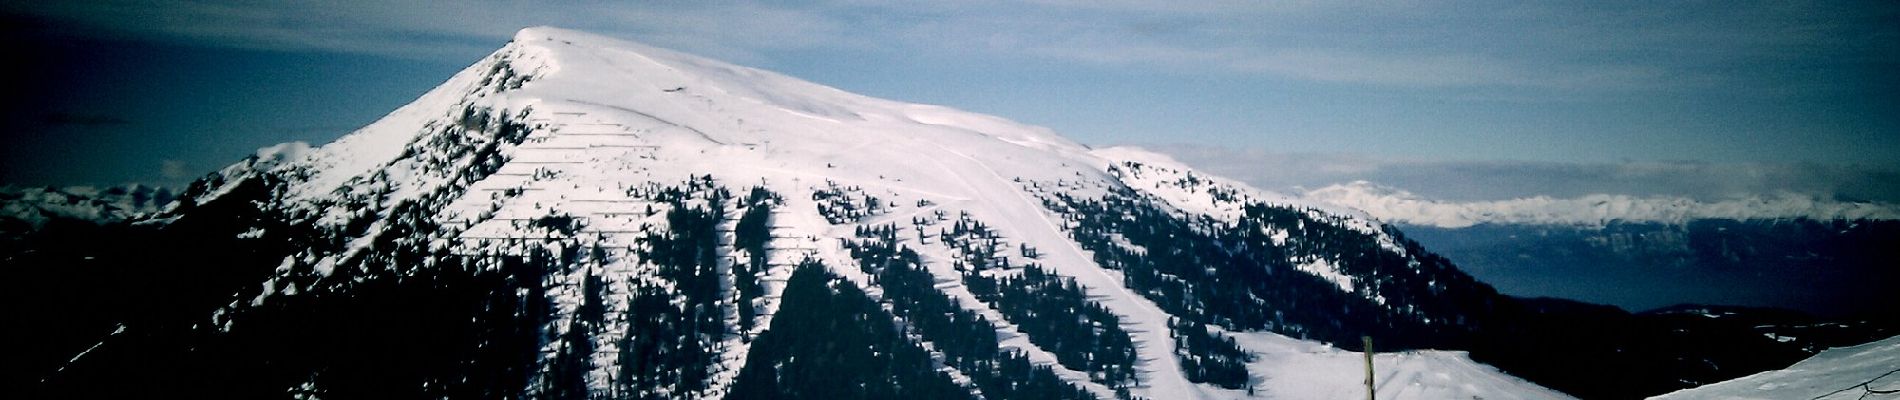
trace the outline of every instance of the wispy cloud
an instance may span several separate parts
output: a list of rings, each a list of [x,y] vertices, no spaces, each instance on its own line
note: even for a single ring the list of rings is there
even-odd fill
[[[161,161],[159,175],[168,181],[187,181],[196,177],[199,172],[195,172],[183,161],[172,159],[166,159]]]
[[[551,25],[615,34],[719,56],[745,59],[767,50],[852,43],[843,25],[829,15],[760,2],[676,3],[588,1],[562,4],[510,1],[444,2],[407,0],[338,2],[301,0],[272,2],[103,0],[84,2],[56,2],[6,10],[85,27],[98,34],[124,39],[155,39],[225,47],[272,50],[359,53],[423,59],[451,58],[456,60],[491,50],[521,27]]]
[[[1494,7],[1432,6],[1402,2],[1357,5],[1341,3],[1218,2],[1183,5],[1134,2],[1074,2],[1048,1],[1026,10],[1012,9],[1010,15],[968,16],[927,28],[951,30],[955,36],[984,38],[980,50],[1117,66],[1154,67],[1183,73],[1266,74],[1293,80],[1420,88],[1479,87],[1587,90],[1652,88],[1685,79],[1674,75],[1687,73],[1649,59],[1608,57],[1589,40],[1616,33],[1620,26],[1572,26],[1553,33],[1552,23],[1534,12]]]
[[[1294,80],[1363,85],[1432,88],[1480,87],[1549,90],[1631,90],[1689,84],[1712,85],[1730,82],[1723,69],[1752,62],[1825,57],[1892,57],[1854,43],[1831,43],[1847,36],[1893,34],[1851,22],[1891,13],[1883,6],[1873,12],[1826,3],[1799,5],[1768,3],[1694,5],[1637,3],[1613,5],[1575,4],[1258,2],[1034,1],[881,2],[823,1],[792,6],[774,2],[583,2],[552,4],[513,1],[445,2],[407,0],[363,2],[295,1],[270,2],[104,0],[7,6],[13,12],[77,24],[127,37],[153,37],[243,48],[370,53],[419,58],[461,57],[487,49],[523,25],[554,25],[596,31],[746,62],[786,50],[840,48],[1041,59],[1190,73],[1263,74]]]

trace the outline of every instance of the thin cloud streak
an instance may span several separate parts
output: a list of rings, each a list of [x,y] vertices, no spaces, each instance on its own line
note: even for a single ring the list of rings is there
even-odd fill
[[[1429,159],[1520,157],[1550,160],[1675,159],[1895,163],[1894,117],[1886,112],[1900,81],[1881,67],[1900,64],[1900,39],[1900,3],[1863,1],[1682,3],[1316,2],[971,1],[884,2],[837,0],[791,5],[769,2],[578,2],[286,1],[282,2],[97,0],[84,2],[0,3],[0,17],[46,35],[305,53],[370,54],[462,66],[490,52],[523,26],[550,25],[584,30],[775,70],[870,95],[968,108],[1050,126],[1081,141],[1116,142],[1147,140],[1413,155]],[[1434,187],[1469,188],[1475,184],[1416,177]]]
[[[264,2],[184,1],[180,2],[110,1],[64,2],[10,11],[88,27],[101,34],[121,39],[157,39],[194,44],[260,50],[356,53],[423,59],[458,59],[487,52],[520,28],[538,25],[555,25],[634,37],[741,59],[756,57],[757,51],[850,44],[839,23],[826,16],[767,4],[725,3],[714,5],[653,5],[617,2],[588,3],[571,9],[530,2],[441,2],[419,1],[337,2],[302,1]]]
[[[1658,13],[1658,7],[1578,7],[1478,3],[1345,5],[1314,2],[1217,2],[1186,4],[1139,2],[926,2],[897,5],[840,1],[790,7],[767,2],[669,3],[585,2],[555,6],[529,2],[461,2],[395,1],[361,2],[92,1],[43,4],[10,11],[79,24],[130,38],[160,37],[170,40],[252,49],[364,53],[413,58],[451,58],[480,52],[524,25],[554,25],[601,32],[741,61],[752,61],[786,50],[843,49],[966,53],[990,57],[1041,58],[1089,64],[1145,67],[1180,73],[1268,74],[1285,79],[1363,85],[1431,88],[1460,87],[1578,90],[1630,90],[1725,81],[1705,66],[1671,64],[1679,56],[1704,54],[1721,63],[1813,56],[1814,43],[1834,38],[1844,24],[1826,17],[1847,12],[1833,9],[1789,11],[1780,6],[1738,7]],[[1736,34],[1773,28],[1785,35]],[[1795,11],[1808,11],[1814,18],[1784,18]]]

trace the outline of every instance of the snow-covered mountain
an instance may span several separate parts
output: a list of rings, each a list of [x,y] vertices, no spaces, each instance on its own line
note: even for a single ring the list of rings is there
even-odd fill
[[[1473,357],[1586,393],[1623,393],[1698,384],[1706,376],[1643,375],[1641,384],[1591,390],[1577,378],[1668,367],[1617,342],[1556,328],[1577,315],[1617,322],[1615,314],[1508,298],[1364,215],[1307,204],[1200,173],[1160,155],[1128,148],[1092,149],[1037,127],[957,110],[870,98],[764,71],[580,32],[530,27],[498,51],[393,114],[327,145],[276,145],[195,183],[176,204],[115,242],[24,258],[36,281],[98,281],[93,289],[57,292],[72,299],[21,311],[29,326],[52,325],[23,356],[39,393],[86,397],[162,393],[192,397],[869,398],[1329,398],[1360,395],[1360,336],[1372,335],[1383,352],[1376,360],[1380,398],[1568,398],[1475,361]],[[1554,343],[1583,347],[1574,360],[1551,359],[1535,352]]]

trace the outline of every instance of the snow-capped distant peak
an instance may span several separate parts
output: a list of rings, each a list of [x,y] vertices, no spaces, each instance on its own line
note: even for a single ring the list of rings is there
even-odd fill
[[[4,223],[18,221],[28,230],[37,229],[55,219],[65,219],[97,223],[114,223],[153,213],[172,202],[175,196],[170,189],[139,185],[102,188],[86,186],[77,186],[61,188],[46,187],[26,188],[0,187],[0,233],[14,233]]]
[[[1543,196],[1491,201],[1453,202],[1432,199],[1404,190],[1365,181],[1355,181],[1306,191],[1300,198],[1310,201],[1358,209],[1382,220],[1399,223],[1450,228],[1465,227],[1484,223],[1572,225],[1600,225],[1618,221],[1634,222],[1681,223],[1697,219],[1874,219],[1883,220],[1900,219],[1900,206],[1889,204],[1828,201],[1790,193],[1714,201],[1700,201],[1684,197],[1656,196],[1647,197],[1607,194],[1595,194],[1572,198],[1554,198]]]

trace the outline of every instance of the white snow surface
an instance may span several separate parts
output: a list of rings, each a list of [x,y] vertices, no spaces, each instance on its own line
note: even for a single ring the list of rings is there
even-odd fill
[[[1867,390],[1890,391],[1900,389],[1900,364],[1900,335],[1890,338],[1856,346],[1829,349],[1781,370],[1766,371],[1731,380],[1678,391],[1650,398],[1667,400],[1714,399],[1749,400],[1794,399],[1888,399],[1899,397],[1893,394],[1872,394]]]
[[[1302,193],[1301,198],[1308,201],[1358,209],[1379,219],[1391,222],[1450,228],[1457,228],[1486,223],[1599,226],[1615,221],[1638,222],[1683,223],[1697,219],[1866,219],[1887,220],[1900,219],[1900,204],[1830,201],[1789,193],[1713,201],[1700,201],[1684,197],[1661,196],[1643,197],[1625,195],[1595,194],[1572,198],[1554,198],[1543,196],[1491,201],[1451,202],[1427,198],[1404,190],[1362,181],[1331,185]]]
[[[1211,188],[1234,191],[1246,198],[1246,202],[1257,202],[1301,208],[1318,209],[1329,214],[1353,217],[1360,220],[1369,220],[1371,216],[1356,208],[1344,207],[1334,203],[1309,201],[1296,196],[1260,189],[1243,182],[1199,172],[1165,154],[1134,146],[1115,146],[1093,150],[1092,154],[1117,163],[1134,162],[1150,166],[1161,174],[1148,174],[1137,176],[1125,176],[1121,179],[1131,187],[1162,197],[1177,208],[1197,214],[1214,216],[1222,220],[1230,221],[1240,214],[1242,203],[1223,203],[1214,199],[1207,190]],[[1189,175],[1208,182],[1194,191],[1170,190],[1165,183],[1169,181],[1185,178]],[[1355,228],[1364,231],[1370,231],[1373,225],[1367,224]]]
[[[1045,252],[1039,263],[1086,286],[1092,298],[1120,316],[1138,346],[1142,383],[1132,393],[1156,399],[1246,399],[1248,393],[1188,382],[1176,364],[1165,312],[1123,285],[1118,273],[1097,266],[1089,253],[1070,240],[1059,219],[1026,190],[1023,182],[1087,182],[1068,187],[1078,197],[1100,196],[1108,186],[1125,185],[1162,199],[1181,212],[1232,220],[1237,207],[1206,200],[1206,193],[1186,193],[1110,175],[1109,166],[1134,159],[1207,178],[1254,201],[1287,204],[1294,200],[1200,173],[1147,151],[1121,148],[1094,151],[1043,128],[948,108],[871,98],[769,72],[606,37],[558,28],[537,27],[520,30],[510,44],[394,113],[331,144],[310,151],[293,144],[259,151],[257,168],[293,172],[288,209],[303,208],[336,224],[363,210],[321,208],[331,199],[369,191],[356,183],[383,178],[389,204],[450,184],[426,164],[405,157],[405,150],[473,105],[511,115],[522,113],[534,129],[525,143],[500,149],[511,158],[498,172],[474,183],[433,218],[444,226],[461,228],[443,244],[462,251],[495,250],[491,239],[545,237],[552,232],[522,228],[522,220],[559,213],[580,217],[586,225],[575,237],[623,247],[644,230],[667,229],[664,219],[636,211],[653,205],[628,196],[628,189],[651,183],[673,185],[707,174],[736,192],[762,185],[784,196],[787,203],[774,214],[773,248],[823,260],[836,274],[862,286],[870,284],[837,241],[853,235],[853,225],[830,225],[816,210],[811,191],[832,186],[853,187],[890,203],[885,219],[898,220],[930,211],[967,212],[1013,242],[1032,244]],[[1470,361],[1458,353],[1420,352],[1381,356],[1380,392],[1401,398],[1559,398],[1563,396]],[[1263,355],[1250,369],[1266,383],[1256,397],[1324,398],[1349,396],[1363,378],[1352,354],[1272,334],[1236,332],[1245,348]],[[600,268],[608,277],[610,298],[624,298],[619,288],[651,272],[636,260],[619,259]],[[482,78],[496,62],[534,78],[519,88],[492,92]],[[729,341],[715,374],[725,377],[743,361],[745,343]],[[777,292],[789,268],[768,270],[765,314],[772,314]],[[555,288],[555,309],[570,313],[579,303],[577,291]],[[1384,237],[1373,220],[1350,214],[1339,223]],[[1006,340],[1005,345],[1029,348],[1033,360],[1052,363],[1054,358],[1021,338]],[[1102,395],[1107,389],[1057,365],[1057,372]],[[945,256],[924,248],[932,270],[947,272]],[[326,269],[347,253],[308,263]],[[557,286],[579,281],[577,275],[551,278]],[[595,356],[597,366],[611,368],[612,357]],[[969,295],[954,286],[945,292],[962,299]],[[610,339],[596,347],[613,352]],[[608,320],[610,332],[625,325]],[[609,303],[610,314],[626,305]],[[383,228],[379,221],[365,238]]]
[[[1396,400],[1423,399],[1568,399],[1572,397],[1502,373],[1490,366],[1473,361],[1464,352],[1427,350],[1392,353],[1374,353],[1375,398]],[[1299,340],[1272,333],[1231,333],[1241,345],[1257,353],[1257,359],[1250,366],[1250,371],[1266,376],[1265,382],[1256,388],[1267,398],[1298,399],[1350,399],[1365,398],[1364,373],[1364,353],[1341,350],[1322,344]]]

